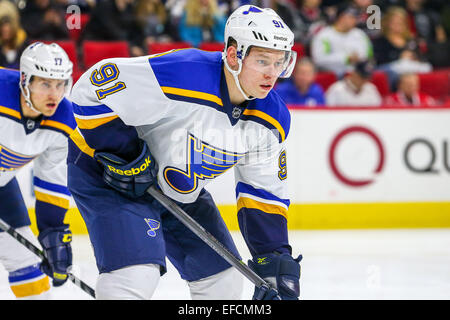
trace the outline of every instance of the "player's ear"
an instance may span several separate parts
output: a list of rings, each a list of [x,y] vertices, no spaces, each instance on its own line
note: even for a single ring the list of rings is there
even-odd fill
[[[230,45],[226,50],[226,57],[228,65],[234,70],[238,70],[239,66],[238,64],[237,51],[236,47],[232,45]]]

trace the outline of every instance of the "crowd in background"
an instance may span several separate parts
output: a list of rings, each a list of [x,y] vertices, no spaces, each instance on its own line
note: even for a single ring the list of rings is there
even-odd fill
[[[61,40],[70,39],[66,21],[68,5],[78,5],[82,14],[89,15],[89,20],[83,28],[79,40],[120,40],[129,42],[130,56],[148,55],[148,45],[155,42],[186,41],[196,48],[203,42],[223,42],[225,23],[230,13],[240,5],[247,4],[273,8],[294,32],[295,42],[304,48],[304,56],[299,57],[297,66],[291,79],[280,81],[275,89],[287,103],[302,106],[321,106],[358,105],[377,106],[385,103],[407,105],[434,105],[440,102],[421,92],[417,74],[450,68],[450,6],[447,0],[351,0],[345,1],[325,0],[119,0],[0,0],[0,66],[18,69],[21,52],[33,40]],[[391,94],[383,97],[370,80],[374,72],[383,72],[387,77]],[[315,82],[317,72],[332,72],[337,78],[326,90]],[[373,28],[367,23],[370,18],[367,8],[376,4],[381,10],[380,28]]]

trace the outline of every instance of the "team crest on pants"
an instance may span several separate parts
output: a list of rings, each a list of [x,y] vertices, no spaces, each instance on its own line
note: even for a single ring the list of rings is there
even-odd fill
[[[160,228],[160,222],[153,219],[145,218],[144,219],[145,221],[148,225],[150,229],[147,232],[147,234],[151,237],[155,237],[156,235],[156,230]]]
[[[246,154],[230,152],[214,147],[204,142],[189,134],[188,139],[186,162],[186,167],[184,171],[177,168],[168,166],[164,170],[164,179],[173,189],[180,193],[186,194],[195,191],[197,188],[199,179],[213,179],[222,174],[233,166]]]

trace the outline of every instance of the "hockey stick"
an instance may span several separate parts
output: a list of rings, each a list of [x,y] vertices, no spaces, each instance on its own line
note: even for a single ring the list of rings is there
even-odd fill
[[[1,229],[9,234],[22,244],[28,249],[36,255],[43,260],[47,260],[47,259],[42,251],[27,239],[16,231],[13,227],[9,226],[6,222],[0,219],[0,229]],[[68,274],[69,279],[77,286],[94,298],[95,298],[95,291],[91,287],[75,276],[71,273]]]
[[[191,217],[173,201],[165,195],[153,185],[146,191],[157,200],[170,212],[203,241],[207,244],[217,253],[234,267],[257,287],[261,289],[261,292],[255,300],[261,300],[265,293],[271,290],[277,291],[273,287],[247,266],[244,262],[233,255],[225,246],[206,230],[196,221]]]

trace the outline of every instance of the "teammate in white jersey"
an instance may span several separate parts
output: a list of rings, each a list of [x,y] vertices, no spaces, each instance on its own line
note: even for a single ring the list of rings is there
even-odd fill
[[[23,53],[20,60],[20,71],[0,68],[0,218],[37,245],[42,245],[48,259],[42,263],[40,259],[7,233],[0,231],[0,261],[9,273],[9,280],[12,291],[17,298],[44,299],[49,298],[50,285],[48,275],[52,277],[54,286],[62,285],[67,279],[67,268],[72,264],[71,233],[68,227],[63,221],[69,205],[70,194],[67,187],[67,140],[76,126],[71,103],[63,97],[71,87],[72,64],[63,49],[54,43],[49,45],[38,42],[30,45]],[[36,197],[35,210],[39,236],[37,241],[30,228],[30,219],[17,181],[15,176],[20,169],[32,160],[34,164],[34,193]]]
[[[165,256],[169,258],[189,287],[192,299],[242,299],[242,276],[147,193],[149,185],[155,184],[239,258],[231,236],[210,194],[204,189],[205,185],[233,167],[236,179],[236,194],[239,225],[253,258],[249,264],[260,276],[274,283],[282,299],[299,299],[300,256],[294,259],[288,239],[287,222],[288,200],[285,140],[289,132],[290,116],[285,104],[272,89],[278,77],[289,77],[295,64],[296,56],[292,50],[294,35],[274,11],[247,5],[239,8],[228,18],[225,31],[226,48],[223,53],[193,49],[175,50],[151,56],[102,60],[84,73],[73,89],[71,98],[78,127],[69,140],[68,185],[87,226],[100,274],[96,287],[96,294],[99,299],[150,299],[160,278],[166,270]]]

